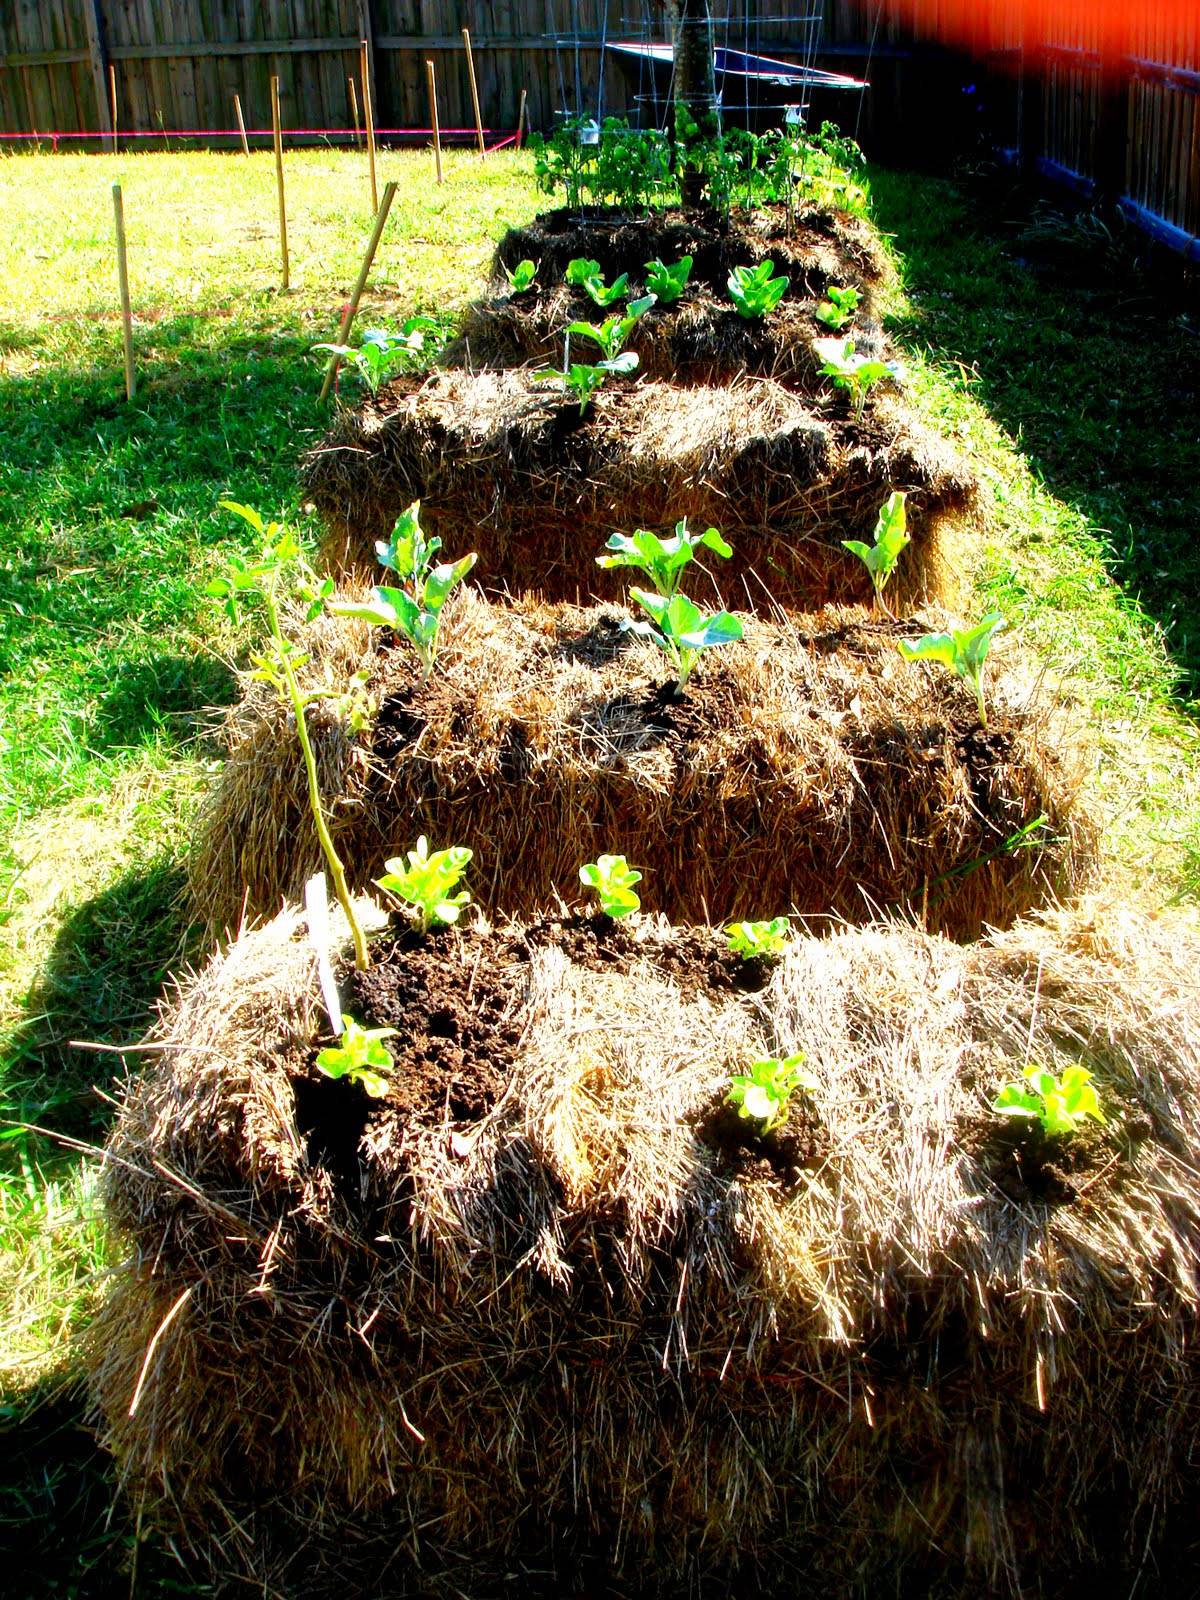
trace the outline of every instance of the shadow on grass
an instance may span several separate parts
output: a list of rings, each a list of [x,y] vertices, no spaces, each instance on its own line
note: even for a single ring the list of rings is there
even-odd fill
[[[1054,248],[1051,228],[1039,227],[1003,199],[986,207],[952,183],[885,170],[872,172],[873,212],[880,226],[898,239],[914,311],[890,325],[901,341],[930,346],[937,363],[970,369],[971,392],[1014,439],[1048,490],[1088,518],[1105,542],[1107,567],[1115,582],[1160,625],[1188,696],[1200,695],[1200,372],[1200,329],[1177,293],[1174,310],[1119,240],[1095,230],[1072,241],[1067,227]]]
[[[209,656],[190,657],[170,651],[117,663],[113,681],[105,688],[87,726],[86,742],[90,750],[101,751],[141,744],[159,732],[167,731],[175,738],[190,739],[202,731],[211,707],[232,703],[237,693],[237,678],[224,662]]]

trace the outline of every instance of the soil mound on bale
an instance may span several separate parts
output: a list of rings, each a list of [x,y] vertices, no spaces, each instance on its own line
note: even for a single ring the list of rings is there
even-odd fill
[[[421,1100],[407,1092],[413,1002],[402,994],[395,1088],[380,1102],[312,1073],[321,1037],[315,959],[292,914],[242,938],[182,988],[113,1132],[105,1178],[109,1210],[130,1251],[93,1329],[93,1394],[132,1503],[198,1569],[292,1596],[537,1592],[724,1595],[733,1580],[779,1595],[816,1583],[837,1594],[1059,1595],[1141,1573],[1162,1594],[1166,1552],[1192,1535],[1186,1488],[1200,1437],[1196,1262],[1200,1238],[1200,949],[1194,929],[1086,908],[1033,921],[966,948],[893,924],[798,941],[761,989],[723,988],[697,934],[684,961],[665,957],[680,935],[644,918],[616,971],[549,927],[449,932],[434,942],[455,1018],[479,1021],[466,1050],[420,1051]],[[1093,1072],[1108,1120],[1059,1152],[1014,1140],[988,1105],[1031,1059],[1056,1072],[1078,1062]],[[787,1161],[766,1140],[730,1143],[722,1119],[729,1074],[753,1055],[800,1050],[817,1083]],[[464,1107],[454,1087],[477,1067],[490,1088]]]
[[[812,392],[822,386],[812,340],[832,332],[814,316],[830,285],[859,290],[859,310],[844,331],[860,353],[886,359],[873,289],[886,275],[885,260],[870,226],[849,214],[812,210],[802,214],[791,232],[782,207],[734,215],[725,226],[676,210],[625,223],[605,212],[582,224],[560,211],[539,218],[529,227],[510,230],[498,248],[491,292],[467,310],[458,338],[444,355],[448,366],[507,368],[527,364],[562,366],[563,331],[572,321],[600,322],[605,316],[583,289],[564,283],[565,268],[574,257],[597,260],[608,283],[627,273],[631,298],[646,293],[646,265],[657,257],[670,266],[688,254],[694,259],[687,287],[679,302],[657,305],[639,321],[626,346],[639,354],[641,376],[681,384],[722,384],[751,371]],[[727,291],[727,279],[735,266],[756,266],[767,259],[791,284],[770,317],[748,320],[736,313]],[[514,296],[503,273],[525,258],[540,264],[532,289]],[[575,339],[573,360],[591,360],[594,345]]]
[[[989,728],[979,727],[972,694],[943,672],[905,665],[895,644],[920,628],[835,609],[775,624],[748,618],[742,643],[702,659],[681,698],[658,649],[623,630],[628,612],[523,603],[499,608],[463,591],[447,610],[438,670],[424,685],[414,651],[355,622],[328,621],[312,640],[312,682],[342,682],[363,666],[378,710],[370,732],[353,741],[334,717],[315,710],[310,719],[335,840],[360,890],[423,832],[435,845],[468,844],[475,851],[470,887],[487,908],[526,915],[578,892],[578,867],[603,852],[620,852],[644,870],[643,903],[682,922],[768,916],[788,911],[861,920],[902,907],[934,929],[967,938],[1080,885],[1093,857],[1094,830],[1073,803],[1082,772],[1060,720],[1014,676],[995,683]],[[198,914],[217,932],[302,897],[303,881],[321,865],[292,725],[271,694],[252,683],[225,725],[229,755],[199,836],[190,875]]]
[[[900,604],[936,597],[952,604],[960,568],[948,524],[972,503],[976,480],[962,459],[918,420],[900,397],[880,398],[856,424],[840,399],[814,407],[770,379],[748,379],[720,388],[679,388],[652,382],[603,388],[584,412],[522,371],[469,373],[447,369],[423,379],[399,379],[357,410],[341,412],[332,432],[304,463],[304,485],[327,527],[321,557],[329,569],[359,576],[378,574],[374,547],[413,500],[421,499],[423,522],[452,551],[476,549],[478,579],[491,590],[536,590],[549,599],[610,598],[622,591],[619,576],[601,573],[594,560],[612,531],[671,527],[680,518],[718,527],[735,549],[721,582],[727,597],[744,594],[750,606],[809,606],[833,601],[870,603],[872,586],[862,563],[841,547],[844,538],[871,540],[879,509],[893,490],[906,490],[911,538],[891,589]]]

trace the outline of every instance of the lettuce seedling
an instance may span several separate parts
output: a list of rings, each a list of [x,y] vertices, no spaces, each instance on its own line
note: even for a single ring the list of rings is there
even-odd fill
[[[1051,1072],[1031,1062],[1024,1070],[1025,1084],[1010,1082],[1002,1087],[991,1108],[1005,1117],[1038,1120],[1046,1136],[1063,1137],[1075,1132],[1088,1116],[1101,1123],[1108,1121],[1101,1108],[1091,1072],[1079,1065],[1069,1066],[1060,1080]]]
[[[790,279],[786,276],[772,277],[774,262],[766,259],[756,267],[740,266],[734,268],[727,279],[728,291],[738,313],[745,319],[757,319],[766,316],[780,301],[790,285]]]
[[[629,867],[624,855],[602,854],[596,862],[583,865],[579,870],[579,877],[582,884],[595,890],[600,900],[602,912],[616,920],[640,909],[640,899],[631,886],[642,879],[641,871]]]
[[[531,287],[536,278],[538,265],[529,259],[522,259],[511,272],[503,262],[501,264],[514,295],[524,293]]]
[[[395,373],[412,369],[420,356],[426,354],[430,334],[436,334],[438,348],[446,342],[446,329],[442,322],[433,317],[417,315],[406,320],[398,333],[378,328],[365,330],[359,347],[328,343],[315,344],[312,349],[340,359],[352,368],[370,393],[374,394],[383,383]]]
[[[858,308],[860,296],[857,288],[849,287],[843,289],[830,284],[827,289],[827,298],[818,305],[815,315],[818,321],[839,333],[852,318]]]
[[[666,655],[674,668],[680,690],[684,688],[701,653],[705,650],[737,641],[743,637],[743,626],[739,619],[724,611],[706,616],[686,597],[677,593],[670,598],[633,587],[629,593],[650,616],[651,622],[636,621],[629,624],[629,630],[654,642]]]
[[[672,265],[665,264],[658,258],[646,263],[646,288],[663,304],[673,304],[681,297],[688,283],[693,262],[692,255],[686,255]]]
[[[976,626],[934,634],[929,634],[914,642],[898,641],[898,650],[907,661],[927,660],[940,663],[963,679],[974,692],[981,726],[987,727],[983,690],[983,674],[985,662],[993,636],[1006,624],[1001,612],[989,612]]]
[[[855,342],[851,339],[814,339],[813,348],[822,361],[819,375],[830,377],[838,388],[846,389],[850,397],[856,421],[861,419],[868,394],[878,383],[889,377],[898,380],[902,372],[897,362],[886,362],[855,353]]]
[[[626,293],[628,286],[628,273],[618,275],[611,286],[606,286],[599,261],[576,257],[567,266],[565,277],[567,283],[584,289],[594,303],[603,308],[614,304]]]
[[[424,665],[423,681],[428,678],[434,666],[441,613],[450,592],[472,569],[478,557],[473,551],[454,563],[433,564],[433,557],[441,547],[440,537],[426,538],[419,523],[420,501],[416,501],[398,518],[390,541],[377,543],[376,548],[380,563],[398,573],[405,587],[376,586],[371,602],[333,602],[329,608],[335,615],[358,618],[374,625],[390,626],[410,641]]]
[[[869,547],[860,540],[842,540],[843,546],[863,561],[871,578],[876,601],[888,614],[892,615],[884,599],[884,590],[894,570],[900,554],[911,541],[906,529],[906,494],[900,490],[892,493],[879,512],[874,532],[874,544]]]
[[[262,552],[254,561],[233,556],[225,574],[207,583],[205,594],[220,601],[231,621],[237,623],[243,602],[260,600],[266,613],[270,643],[268,650],[252,656],[254,679],[267,683],[292,711],[305,770],[310,808],[317,836],[354,943],[356,969],[364,971],[370,967],[366,939],[351,898],[345,872],[326,821],[315,757],[305,717],[308,706],[329,696],[326,689],[303,691],[296,676],[309,658],[283,636],[280,611],[281,589],[306,604],[305,622],[314,621],[333,592],[333,579],[317,581],[294,534],[279,522],[266,522],[254,508],[224,499],[219,505],[239,517],[262,538]]]
[[[761,1132],[767,1133],[787,1121],[792,1094],[798,1090],[813,1091],[818,1087],[817,1080],[803,1069],[804,1053],[796,1053],[785,1058],[766,1058],[754,1061],[747,1073],[732,1075],[728,1099],[738,1110],[739,1118],[762,1120]]]
[[[427,933],[435,926],[451,925],[458,920],[461,907],[472,899],[467,889],[452,893],[473,856],[473,851],[466,847],[449,847],[429,854],[427,837],[421,835],[415,849],[407,851],[407,864],[399,857],[386,860],[386,873],[375,881],[380,888],[404,901],[413,908],[421,933]]]
[[[581,321],[575,321],[569,324],[566,330],[567,334],[590,339],[599,345],[606,363],[614,362],[621,353],[630,333],[637,322],[655,303],[654,295],[647,295],[629,303],[625,316],[612,315],[599,326]]]
[[[647,530],[639,529],[631,536],[616,533],[610,536],[605,549],[612,553],[596,557],[597,565],[606,570],[632,567],[640,569],[654,584],[659,594],[668,598],[675,594],[684,568],[694,560],[699,548],[707,548],[725,559],[732,555],[732,550],[715,528],[710,527],[701,534],[690,535],[685,517],[675,525],[674,535],[662,538]]]
[[[324,1048],[317,1054],[317,1068],[331,1079],[347,1078],[362,1087],[368,1095],[378,1099],[386,1094],[388,1085],[384,1074],[394,1068],[394,1058],[382,1041],[397,1034],[394,1028],[364,1028],[348,1015],[344,1014],[340,1046]]]
[[[783,916],[768,920],[731,923],[725,929],[730,953],[738,955],[743,961],[754,959],[775,959],[783,954],[789,931],[789,919]]]

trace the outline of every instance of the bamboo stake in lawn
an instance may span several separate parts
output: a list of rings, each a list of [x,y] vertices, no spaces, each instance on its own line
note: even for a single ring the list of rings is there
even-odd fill
[[[248,158],[250,152],[242,108],[239,94],[235,91],[233,98],[243,151]]]
[[[127,262],[126,239],[121,184],[114,184],[112,189],[115,219],[118,273],[122,314],[126,397],[129,402],[133,401],[135,390],[135,379],[132,328],[132,317]]]
[[[465,49],[477,134],[480,158],[483,159],[485,155],[485,146],[477,84],[469,28],[463,27],[461,31]]]
[[[117,94],[115,65],[110,62],[108,68],[109,89],[112,124],[112,146],[114,153],[118,150]]]
[[[521,149],[527,102],[527,87],[522,87],[519,106],[519,114],[516,132],[515,145],[517,150]]]
[[[376,168],[376,153],[373,105],[369,66],[369,52],[368,41],[363,39],[360,46],[361,80],[363,95],[363,108],[368,150],[370,181],[373,210],[377,212],[379,208]]]
[[[358,100],[354,78],[351,74],[347,79],[349,99],[354,129],[355,148],[361,148],[362,142],[358,104]]]
[[[282,270],[282,291],[287,292],[290,287],[289,260],[287,234],[280,105],[279,98],[279,76],[271,76],[271,92],[274,146],[276,164]]]
[[[437,184],[442,184],[443,180],[435,73],[433,60],[427,58],[425,64],[430,105]]]
[[[362,263],[357,281],[343,316],[337,343],[345,346],[349,335],[397,187],[396,181],[389,181],[386,186]],[[336,376],[341,358],[334,354],[330,359],[319,399],[325,399]]]

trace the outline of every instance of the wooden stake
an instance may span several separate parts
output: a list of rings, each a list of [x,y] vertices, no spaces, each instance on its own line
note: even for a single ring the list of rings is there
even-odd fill
[[[361,148],[362,142],[358,105],[358,101],[354,77],[350,75],[347,79],[349,99],[352,114],[355,144],[356,148]]]
[[[286,292],[290,289],[289,258],[287,236],[281,120],[279,94],[279,77],[274,74],[271,78],[271,93],[274,143],[276,165],[282,269],[282,290]]]
[[[439,185],[443,183],[443,175],[440,142],[435,73],[433,60],[427,58],[425,63],[430,106],[437,181]]]
[[[396,181],[389,181],[386,186],[362,263],[357,281],[344,313],[337,341],[341,346],[346,344],[354,318],[356,314],[397,187]],[[326,397],[340,367],[340,358],[334,354],[330,359],[320,396],[323,401]]]
[[[478,140],[479,152],[481,160],[485,157],[485,146],[477,84],[469,29],[465,27],[461,29],[465,50]]]
[[[233,98],[243,151],[248,158],[250,152],[242,108],[239,94],[235,92]]]
[[[363,38],[360,48],[360,71],[363,94],[363,109],[367,140],[372,206],[373,210],[377,212],[379,208],[376,168],[376,151],[370,74],[368,41]]]
[[[117,94],[115,66],[110,61],[108,68],[109,93],[113,135],[113,152],[117,152],[118,147]]]
[[[522,147],[523,131],[527,105],[527,88],[523,87],[521,92],[519,108],[519,112],[515,143],[516,149],[520,150]]]
[[[125,384],[127,401],[132,402],[135,392],[135,378],[132,327],[132,315],[127,263],[126,239],[121,185],[115,183],[112,188],[116,232],[117,258],[123,329]]]

